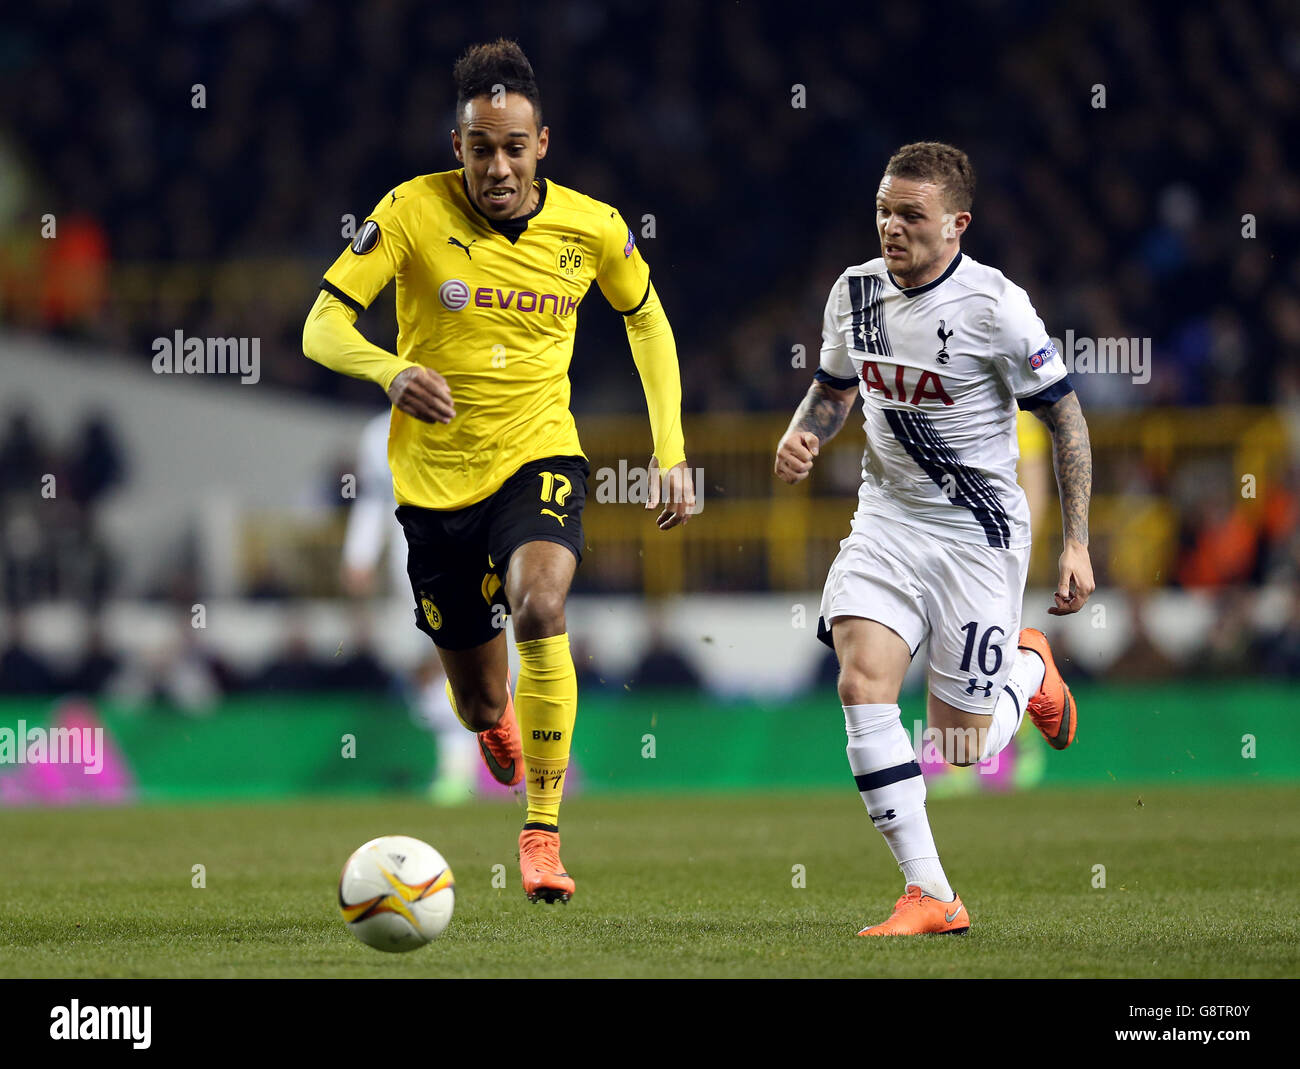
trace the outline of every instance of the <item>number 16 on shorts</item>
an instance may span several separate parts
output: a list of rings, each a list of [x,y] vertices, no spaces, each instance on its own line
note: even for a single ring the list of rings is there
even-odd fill
[[[1006,630],[995,625],[984,627],[978,621],[970,621],[960,629],[966,636],[959,673],[973,673],[964,692],[972,697],[979,691],[985,699],[992,696],[994,681],[999,677],[1004,660],[1002,644],[1005,640]]]

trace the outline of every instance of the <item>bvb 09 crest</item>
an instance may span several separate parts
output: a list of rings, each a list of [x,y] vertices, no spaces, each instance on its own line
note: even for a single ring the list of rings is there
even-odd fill
[[[557,255],[557,270],[567,277],[573,277],[581,270],[584,260],[584,253],[580,246],[576,243],[576,239],[565,237],[562,246]]]
[[[440,613],[436,606],[430,598],[426,596],[422,596],[421,603],[425,616],[431,628],[435,630],[440,629],[442,621]]]

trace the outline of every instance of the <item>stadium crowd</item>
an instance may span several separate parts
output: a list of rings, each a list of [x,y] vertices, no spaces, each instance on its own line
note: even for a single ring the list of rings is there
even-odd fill
[[[541,173],[617,205],[635,228],[676,333],[688,412],[789,411],[815,367],[823,298],[836,274],[876,252],[869,194],[892,149],[915,138],[951,139],[969,152],[980,175],[967,251],[1025,287],[1056,337],[1150,339],[1150,374],[1075,374],[1088,408],[1273,404],[1297,425],[1300,412],[1300,9],[1284,0],[1182,5],[1151,14],[1119,0],[1055,8],[1025,0],[886,6],[866,18],[855,8],[761,4],[571,0],[559,5],[504,4],[494,26],[511,26],[535,62],[554,142]],[[397,0],[371,5],[241,0],[95,5],[53,0],[6,16],[0,32],[0,324],[112,348],[148,363],[156,336],[261,337],[262,386],[375,406],[375,387],[340,377],[301,356],[301,327],[322,271],[343,245],[342,217],[361,219],[386,190],[407,177],[451,166],[452,60],[483,28],[470,8]],[[1300,678],[1300,455],[1261,480],[1259,501],[1207,496],[1204,480],[1136,469],[1098,478],[1174,504],[1167,571],[1138,583],[1119,560],[1110,577],[1140,608],[1152,585],[1214,591],[1217,621],[1202,649],[1173,661],[1152,645],[1133,670],[1162,674],[1253,670]],[[74,438],[56,444],[20,406],[0,414],[0,603],[13,610],[51,596],[78,598],[92,611],[114,592],[113,550],[99,529],[97,505],[133,472],[108,415],[89,412]],[[74,667],[51,665],[27,643],[20,612],[11,612],[0,650],[0,694],[103,689],[114,678],[148,694],[169,669],[123,665],[96,629]],[[639,411],[644,403],[618,315],[584,309],[572,376],[575,411]],[[319,665],[291,640],[257,678],[231,672],[193,636],[170,655],[217,690],[338,684],[339,664]],[[935,27],[962,44],[924,91],[899,108],[888,56],[943,57]],[[146,593],[181,605],[198,592],[193,563],[181,562]],[[1281,625],[1253,625],[1255,602],[1269,586],[1286,588],[1294,607]],[[360,323],[373,339],[393,346],[391,292]],[[374,663],[349,667],[365,685],[388,686]],[[31,492],[48,475],[68,491],[48,500]],[[288,594],[271,579],[251,595]]]
[[[968,150],[981,177],[967,250],[1027,288],[1056,337],[1151,339],[1150,381],[1096,374],[1079,386],[1088,404],[1132,406],[1297,399],[1300,380],[1300,10],[1283,0],[1148,9],[1120,2],[1056,7],[1023,0],[885,7],[867,20],[855,9],[806,5],[794,19],[785,5],[569,1],[561,6],[506,4],[496,25],[513,27],[535,61],[554,142],[543,173],[616,204],[636,226],[679,341],[690,410],[788,409],[810,372],[790,365],[794,344],[815,352],[823,296],[838,271],[873,254],[873,217],[863,198],[894,146],[923,137],[951,139]],[[372,386],[343,380],[300,356],[301,324],[321,272],[342,247],[342,216],[361,218],[388,188],[412,175],[454,166],[446,138],[453,121],[450,64],[464,44],[484,32],[470,8],[396,0],[379,5],[159,2],[112,5],[47,2],[10,16],[0,34],[0,317],[11,323],[91,337],[148,359],[156,335],[262,337],[265,383],[373,402]],[[635,408],[640,397],[632,363],[593,355],[625,351],[617,316],[587,313],[579,338],[573,400],[578,409]],[[937,26],[962,49],[906,108],[880,106],[896,91],[883,56],[935,56]],[[383,302],[362,326],[391,343],[392,318]],[[45,212],[60,220],[57,242],[37,236]],[[288,275],[256,276],[272,258],[292,261]],[[218,264],[233,264],[245,285],[224,286]],[[977,56],[1002,56],[991,71]]]

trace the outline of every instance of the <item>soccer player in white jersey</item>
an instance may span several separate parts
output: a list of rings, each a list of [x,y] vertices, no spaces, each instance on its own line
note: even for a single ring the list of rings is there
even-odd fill
[[[342,586],[349,595],[361,599],[378,592],[378,561],[387,544],[389,579],[388,595],[409,589],[406,566],[407,544],[403,529],[393,513],[396,507],[387,452],[391,411],[386,410],[366,423],[361,435],[357,459],[357,495],[349,510],[342,555]],[[445,674],[436,653],[431,651],[410,677],[410,699],[414,714],[429,727],[436,739],[437,774],[428,792],[431,801],[442,806],[468,802],[474,793],[474,776],[479,758],[477,736],[466,731],[457,718],[445,690]]]
[[[837,652],[850,767],[872,822],[882,832],[904,875],[904,892],[888,920],[860,931],[864,936],[967,932],[970,914],[947,880],[928,821],[922,776],[897,703],[906,670],[920,643],[929,638],[928,728],[942,740],[945,760],[963,766],[989,759],[1011,742],[1026,711],[1053,748],[1064,749],[1075,737],[1076,707],[1041,632],[1019,626],[1030,546],[1029,511],[1016,478],[1016,406],[1033,411],[1049,429],[1063,513],[1064,543],[1052,615],[1075,614],[1095,588],[1087,546],[1091,458],[1087,428],[1067,371],[1024,290],[960,252],[960,240],[970,223],[975,174],[964,152],[942,143],[905,145],[890,159],[876,195],[876,222],[883,255],[845,271],[832,289],[825,311],[820,369],[778,447],[774,473],[789,484],[803,480],[860,395],[867,439],[857,511],[827,578],[817,634]]]
[[[357,457],[357,495],[349,511],[343,546],[342,577],[344,589],[354,596],[365,597],[375,593],[378,561],[387,543],[390,593],[404,591],[409,584],[406,572],[407,547],[402,527],[393,514],[396,507],[387,455],[390,413],[386,410],[366,423],[360,439]]]

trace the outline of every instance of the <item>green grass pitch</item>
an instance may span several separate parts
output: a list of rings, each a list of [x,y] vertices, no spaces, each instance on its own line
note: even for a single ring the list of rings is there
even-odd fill
[[[969,936],[865,941],[854,937],[859,927],[885,919],[901,889],[901,877],[854,793],[575,798],[564,805],[564,856],[579,890],[570,905],[531,905],[520,889],[515,847],[522,810],[507,803],[438,810],[414,800],[315,801],[277,804],[0,811],[0,977],[1294,977],[1300,964],[1296,861],[1300,836],[1300,792],[1285,787],[1148,789],[1114,785],[1088,792],[1045,791],[930,801],[931,817],[950,878],[968,905],[973,926]],[[387,956],[362,945],[347,932],[334,904],[339,870],[350,851],[369,838],[392,832],[429,840],[447,856],[457,880],[457,912],[444,938],[413,953]],[[204,865],[206,888],[192,887],[194,865]],[[504,866],[504,889],[493,885],[496,865]]]

